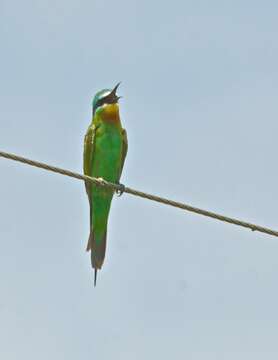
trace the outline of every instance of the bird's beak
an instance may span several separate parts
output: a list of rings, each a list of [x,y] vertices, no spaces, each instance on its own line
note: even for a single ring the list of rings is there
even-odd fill
[[[116,92],[118,88],[121,83],[120,81],[113,89],[109,95],[108,95],[110,99],[112,99],[116,102],[122,97],[118,96],[117,96]]]

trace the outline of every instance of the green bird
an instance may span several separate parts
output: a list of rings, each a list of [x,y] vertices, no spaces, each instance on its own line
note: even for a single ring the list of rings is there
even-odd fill
[[[113,183],[119,183],[123,167],[127,152],[128,144],[126,131],[122,127],[120,118],[118,101],[120,97],[115,94],[120,83],[118,83],[112,90],[106,89],[97,92],[92,103],[92,121],[85,136],[84,143],[84,149],[83,166],[84,174],[92,177],[101,178]],[[106,248],[107,227],[110,208],[114,191],[104,187],[97,186],[91,183],[85,183],[86,191],[88,196],[90,208],[90,233],[87,247],[87,251],[91,251],[91,263],[94,270],[94,286],[96,285],[97,271],[102,267],[104,260]]]

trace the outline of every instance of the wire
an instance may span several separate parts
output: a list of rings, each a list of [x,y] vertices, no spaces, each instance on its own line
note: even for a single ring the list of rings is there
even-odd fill
[[[0,157],[16,161],[53,172],[88,182],[90,182],[98,186],[101,186],[109,188],[119,193],[123,193],[123,192],[153,201],[185,210],[191,212],[208,217],[213,218],[220,221],[232,224],[251,229],[252,231],[256,231],[278,237],[278,231],[277,231],[254,224],[243,221],[205,210],[200,209],[184,203],[178,202],[168,199],[154,195],[143,192],[124,186],[124,185],[112,183],[99,178],[94,178],[57,167],[29,159],[13,154],[1,151],[0,152]]]

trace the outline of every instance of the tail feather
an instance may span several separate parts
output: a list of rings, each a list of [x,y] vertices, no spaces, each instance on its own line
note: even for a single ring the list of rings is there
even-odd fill
[[[91,261],[92,267],[100,270],[103,264],[106,250],[106,231],[104,232],[102,236],[98,237],[95,236],[93,231],[92,230],[91,243]]]
[[[100,270],[103,264],[105,256],[106,248],[106,237],[107,231],[105,230],[104,234],[100,237],[96,238],[96,237],[93,230],[91,230],[88,241],[87,247],[87,251],[91,250],[91,263],[92,267],[94,270],[94,286],[96,286],[97,274],[97,270]]]
[[[91,250],[92,246],[92,241],[93,233],[91,230],[90,232],[87,244],[86,250],[87,252]]]
[[[91,243],[92,244],[93,233],[92,228],[92,207],[90,204],[90,232],[88,241],[86,249],[86,251],[90,251],[92,247]]]

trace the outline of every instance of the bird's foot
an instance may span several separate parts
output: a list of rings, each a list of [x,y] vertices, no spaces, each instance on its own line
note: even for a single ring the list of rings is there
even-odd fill
[[[125,191],[125,186],[123,184],[119,183],[117,184],[119,188],[115,191],[119,198]]]

